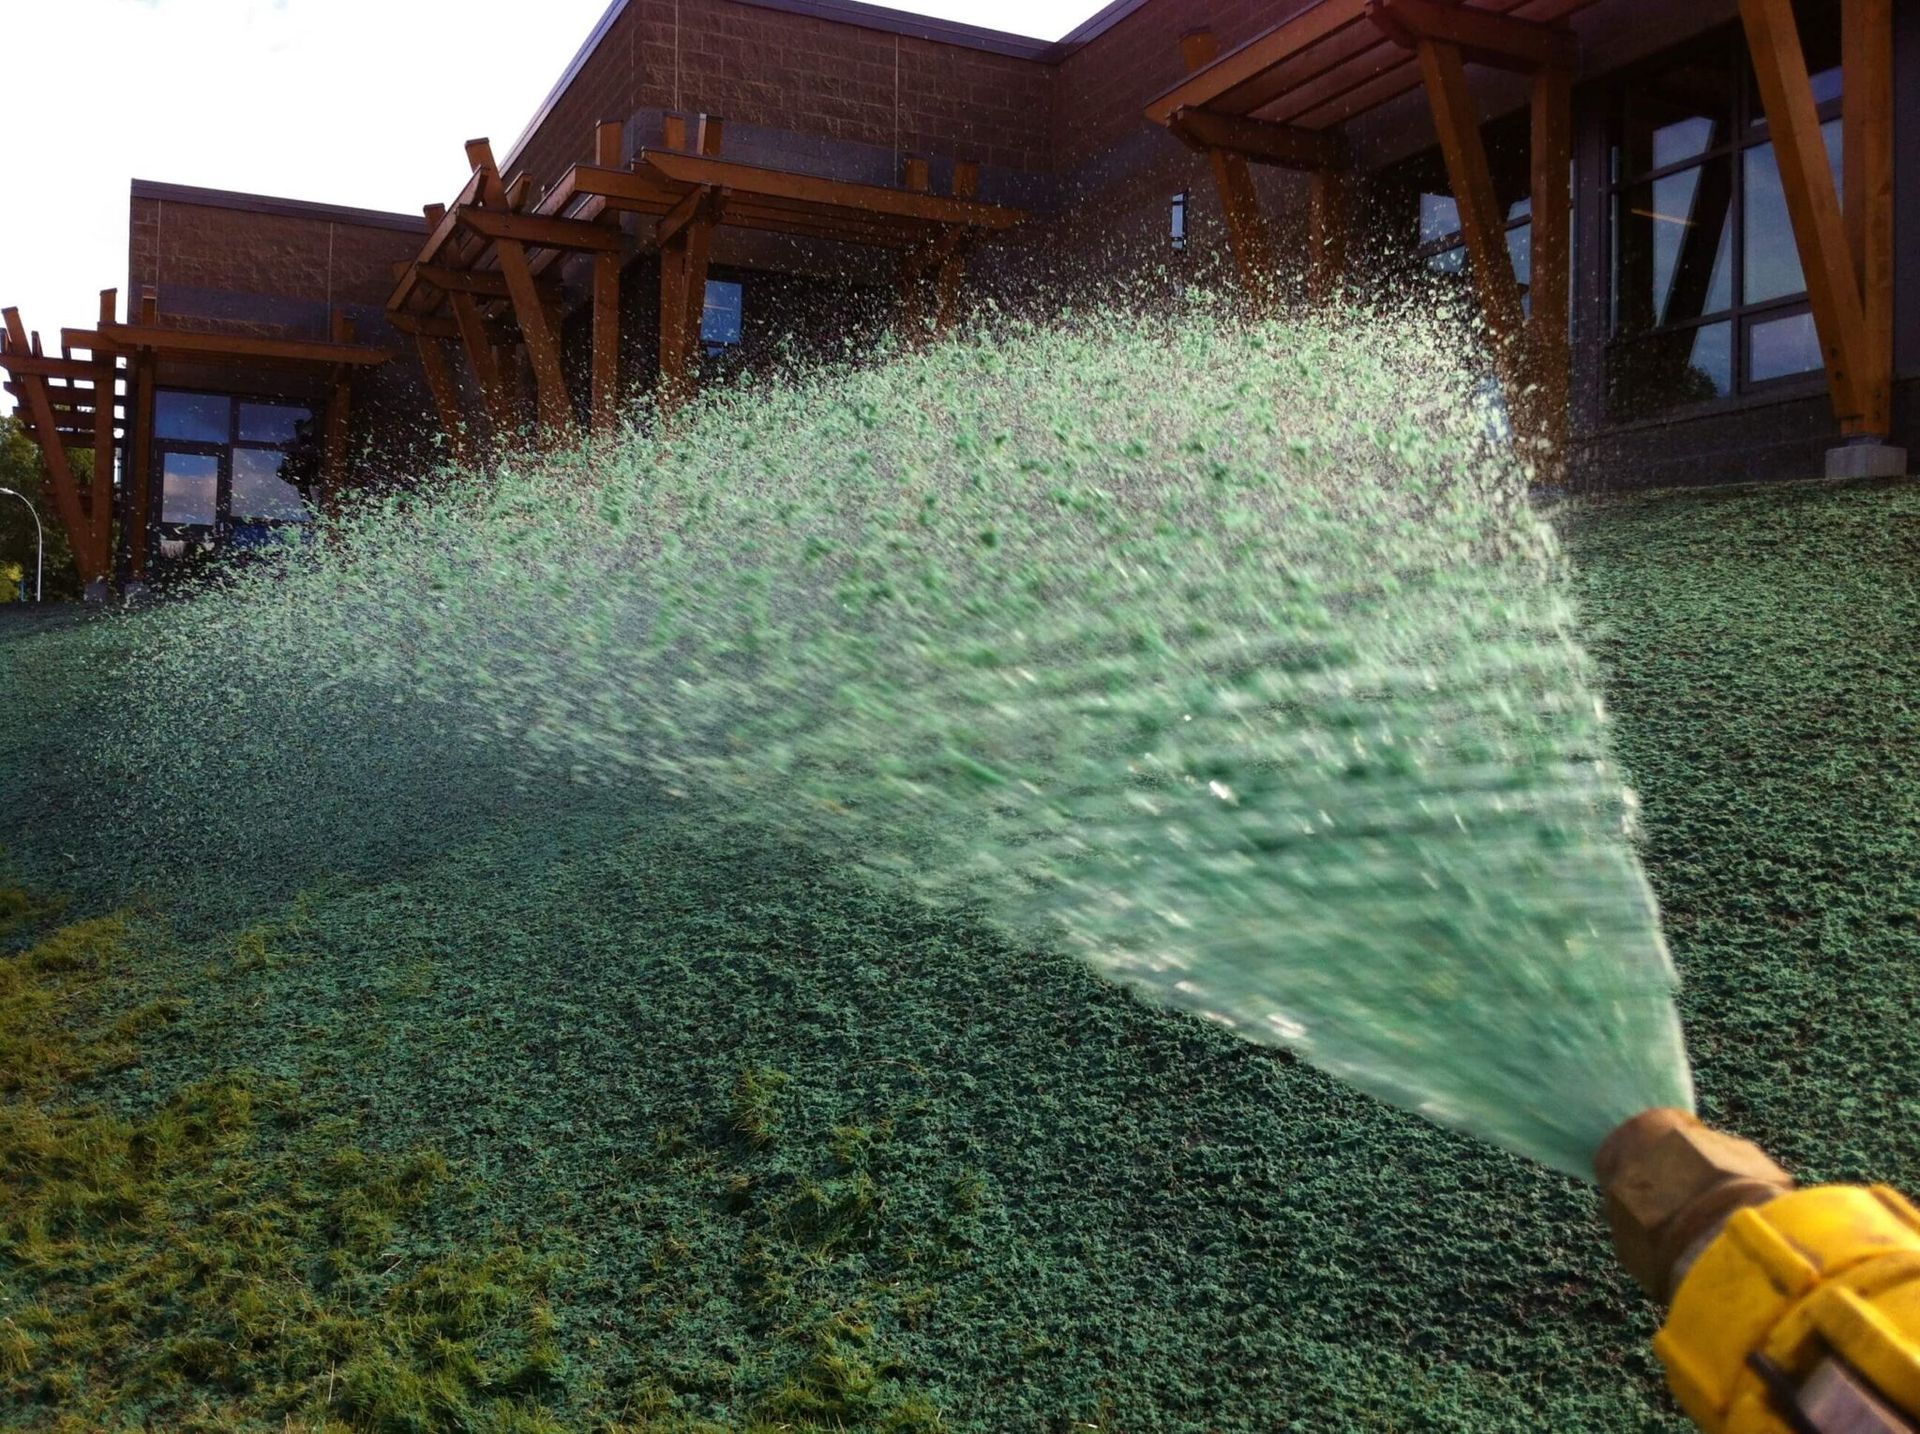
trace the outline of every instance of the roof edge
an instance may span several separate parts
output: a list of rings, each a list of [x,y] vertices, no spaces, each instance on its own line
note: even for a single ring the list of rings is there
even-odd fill
[[[129,197],[182,203],[293,218],[307,218],[418,233],[425,229],[424,217],[310,201],[133,178]]]

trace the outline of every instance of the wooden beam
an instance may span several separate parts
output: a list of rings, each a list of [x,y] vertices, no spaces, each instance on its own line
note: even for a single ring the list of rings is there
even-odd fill
[[[1824,358],[1835,413],[1847,434],[1871,432],[1861,388],[1872,386],[1861,289],[1852,258],[1790,0],[1740,0],[1742,18],[1780,172],[1781,184],[1807,284],[1808,296]]]
[[[527,261],[525,247],[516,239],[504,238],[496,240],[496,257],[506,279],[535,380],[537,403],[542,426],[548,439],[557,445],[571,440],[574,434],[574,412],[565,377],[557,325],[553,324]],[[617,241],[619,236],[607,230],[600,231]]]
[[[444,432],[448,439],[450,455],[456,464],[464,467],[470,462],[470,456],[457,386],[447,359],[443,340],[423,335],[416,335],[416,347],[426,381]]]
[[[1485,322],[1511,407],[1517,408],[1525,390],[1524,377],[1514,349],[1521,325],[1520,294],[1505,240],[1505,219],[1497,201],[1479,125],[1478,111],[1467,83],[1461,51],[1453,45],[1422,40],[1418,47],[1419,61],[1453,195],[1460,213],[1462,230]]]
[[[656,247],[663,247],[670,243],[685,227],[706,210],[715,193],[711,188],[703,186],[689,190],[656,224],[654,235]]]
[[[65,531],[83,582],[90,583],[104,576],[104,568],[99,566],[90,528],[49,397],[44,375],[20,374],[16,368],[17,381],[25,387],[25,400],[21,408],[30,433],[39,445],[53,495],[56,514]],[[0,312],[11,353],[32,353],[33,348],[23,327],[18,310],[10,307]]]
[[[685,116],[677,113],[666,113],[662,120],[662,147],[671,151],[685,151],[689,148],[687,124]]]
[[[116,383],[116,358],[111,349],[94,352],[98,367],[94,384],[93,467],[88,496],[89,514],[96,551],[96,561],[102,573],[111,571],[113,564],[112,528],[115,509],[115,407],[113,400]],[[100,292],[99,322],[114,322],[116,310],[116,290],[106,289]]]
[[[1424,41],[1455,47],[1465,59],[1490,66],[1529,72],[1542,68],[1573,72],[1579,62],[1577,39],[1567,27],[1537,23],[1490,10],[1432,0],[1367,0],[1367,16],[1382,34],[1404,48],[1415,49]]]
[[[617,168],[624,160],[624,124],[618,120],[602,120],[596,124],[594,132],[594,162],[597,167]]]
[[[978,161],[961,159],[955,161],[952,177],[951,193],[956,198],[970,200],[977,198],[980,174],[980,167]]]
[[[719,116],[702,113],[698,118],[697,141],[696,148],[701,155],[711,158],[720,158],[724,145],[724,119]]]
[[[1147,118],[1163,126],[1178,108],[1203,108],[1235,88],[1256,79],[1292,57],[1363,20],[1366,0],[1321,0],[1292,19],[1257,36],[1217,59],[1211,57],[1199,66],[1189,62],[1189,77],[1156,97],[1144,108]]]
[[[694,366],[703,311],[712,223],[712,218],[704,208],[660,250],[661,286],[659,352],[659,391],[656,400],[663,412],[671,412],[694,396]]]
[[[586,252],[618,251],[622,243],[621,234],[606,227],[575,220],[536,215],[510,213],[495,209],[468,207],[458,212],[460,224],[497,243],[511,243],[522,246]]]
[[[1340,295],[1347,275],[1347,249],[1350,232],[1352,181],[1350,175],[1338,169],[1316,169],[1309,178],[1307,286],[1309,301],[1321,305],[1334,303]]]
[[[1264,120],[1194,109],[1180,109],[1170,117],[1167,128],[1194,148],[1227,151],[1257,162],[1310,171],[1345,168],[1349,161],[1347,147],[1338,133],[1308,130]]]
[[[1538,436],[1547,447],[1541,461],[1546,476],[1557,478],[1565,456],[1571,397],[1571,356],[1569,327],[1570,263],[1571,255],[1569,185],[1572,150],[1572,77],[1566,70],[1544,69],[1535,72],[1531,84],[1530,194],[1531,222],[1528,351],[1537,391]]]
[[[1848,432],[1885,438],[1891,431],[1894,287],[1893,40],[1892,0],[1844,0],[1842,15],[1844,217],[1850,255],[1861,293],[1863,338],[1857,394],[1860,413]]]
[[[492,339],[474,296],[455,292],[449,300],[468,360],[488,411],[495,441],[502,444],[513,434],[518,425],[517,408],[496,360]]]
[[[607,436],[617,427],[619,396],[621,254],[605,253],[595,256],[593,274],[590,407],[592,430],[596,435]]]
[[[902,187],[909,192],[925,194],[931,191],[930,165],[927,157],[916,155],[909,155],[904,157],[902,168]]]
[[[1271,243],[1245,157],[1233,151],[1210,147],[1207,152],[1219,194],[1231,249],[1247,296],[1256,313],[1271,313],[1275,303],[1276,266]],[[1181,38],[1182,57],[1190,70],[1199,70],[1214,62],[1219,49],[1211,32],[1194,30]]]
[[[198,332],[159,326],[102,323],[98,328],[98,338],[121,350],[148,349],[158,352],[326,365],[343,363],[359,366],[377,366],[391,358],[386,350],[355,344],[341,344],[328,341],[266,338],[246,335]]]
[[[644,151],[635,159],[635,167],[677,187],[700,185],[727,188],[742,197],[775,198],[941,224],[961,223],[996,230],[1011,228],[1026,217],[1023,212],[998,205],[929,194],[918,194],[897,188],[831,179],[700,156],[659,151]]]

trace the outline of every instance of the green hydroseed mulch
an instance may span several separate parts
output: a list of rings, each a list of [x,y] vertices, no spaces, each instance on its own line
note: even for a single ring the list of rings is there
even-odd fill
[[[0,795],[16,888],[0,892],[0,940],[13,950],[0,991],[0,1425],[353,1428],[1388,1429],[1679,1429],[1645,1345],[1652,1319],[1608,1260],[1590,1188],[1378,1104],[1290,1058],[1141,1003],[1069,960],[988,935],[962,910],[939,915],[791,846],[729,826],[718,844],[696,810],[597,788],[479,794],[449,754],[439,779],[464,805],[430,824],[372,809],[336,873],[274,898],[271,845],[172,890],[121,890],[70,814],[87,807],[62,756],[88,739],[103,652],[138,639],[138,626],[0,627]],[[1805,1175],[1920,1185],[1920,1031],[1920,751],[1914,637],[1920,630],[1920,488],[1891,486],[1661,496],[1561,511],[1621,758],[1643,798],[1644,849],[1677,961],[1703,1111],[1758,1138]]]

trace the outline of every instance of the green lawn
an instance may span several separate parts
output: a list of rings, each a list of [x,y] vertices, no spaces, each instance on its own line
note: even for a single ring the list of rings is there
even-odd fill
[[[715,845],[692,813],[596,789],[495,791],[449,808],[457,772],[368,812],[351,849],[314,854],[289,830],[219,861],[220,813],[208,812],[199,876],[160,887],[113,827],[114,801],[64,766],[111,692],[99,674],[140,639],[139,624],[0,621],[0,798],[11,870],[0,876],[0,1026],[0,1426],[254,1428],[561,1428],[1606,1430],[1679,1427],[1645,1346],[1653,1320],[1609,1261],[1590,1189],[1373,1103],[1311,1070],[1110,990],[1062,957],[1008,946],[772,845]],[[1810,1176],[1920,1184],[1920,669],[1920,486],[1711,492],[1580,505],[1560,512],[1645,821],[1645,848],[1679,962],[1703,1105]]]

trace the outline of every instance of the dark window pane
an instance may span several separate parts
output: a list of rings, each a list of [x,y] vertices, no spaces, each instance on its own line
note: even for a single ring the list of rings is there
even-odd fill
[[[1627,177],[1656,170],[1702,154],[1724,142],[1730,134],[1737,76],[1728,50],[1718,49],[1635,83],[1623,99],[1617,172]]]
[[[1731,323],[1721,322],[1619,343],[1609,354],[1608,397],[1610,413],[1618,420],[1649,416],[1669,408],[1725,396],[1732,391]]]
[[[1818,370],[1824,365],[1821,350],[1811,312],[1801,313],[1754,322],[1748,330],[1747,361],[1747,380],[1755,383]]]
[[[172,523],[212,525],[216,516],[219,459],[211,455],[168,452],[162,458],[161,521]]]
[[[216,443],[225,443],[229,440],[230,400],[224,396],[162,391],[155,394],[155,435],[160,438]]]
[[[229,512],[235,520],[263,520],[304,521],[310,516],[298,488],[281,476],[288,462],[287,455],[272,449],[237,448],[233,452],[232,483]]]
[[[312,417],[309,409],[300,406],[243,402],[239,406],[239,439],[246,441],[281,444],[295,442],[299,425]]]
[[[1772,143],[1755,146],[1744,152],[1746,199],[1743,253],[1744,264],[1743,295],[1746,303],[1756,303],[1804,291],[1805,283]],[[1822,126],[1832,177],[1839,194],[1841,183],[1842,126],[1838,119]]]
[[[1724,311],[1732,304],[1731,255],[1731,161],[1723,155],[1704,164],[1632,186],[1616,197],[1614,219],[1614,325],[1617,333],[1635,333]]]
[[[1419,196],[1419,244],[1424,245],[1460,233],[1461,227],[1457,202],[1448,194],[1424,193]]]
[[[743,292],[742,285],[736,282],[709,280],[706,285],[701,327],[701,341],[710,349],[737,344],[741,341]]]
[[[1459,276],[1466,274],[1467,260],[1466,248],[1457,246],[1426,258],[1426,266],[1431,272],[1451,276]]]

